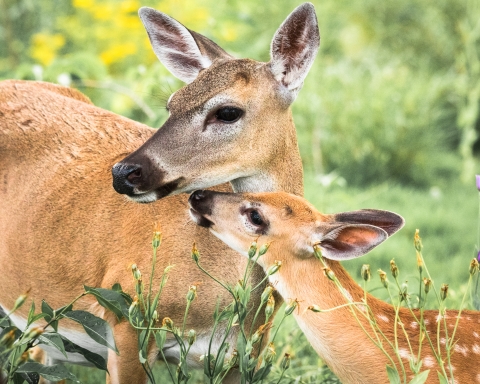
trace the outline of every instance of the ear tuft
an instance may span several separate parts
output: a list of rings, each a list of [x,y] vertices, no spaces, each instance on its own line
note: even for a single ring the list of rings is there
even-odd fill
[[[309,70],[312,65],[318,50],[320,42],[320,38],[314,6],[310,3],[304,3],[294,10],[281,25],[274,36],[271,45],[271,70],[276,80],[283,85],[296,96]]]
[[[214,60],[220,57],[227,58],[231,57],[216,44],[207,38],[195,32],[190,31],[180,23],[169,16],[154,9],[146,7],[142,7],[139,11],[139,15],[148,34],[153,49],[157,57],[174,76],[187,83],[193,82],[196,78],[201,70],[208,68]]]

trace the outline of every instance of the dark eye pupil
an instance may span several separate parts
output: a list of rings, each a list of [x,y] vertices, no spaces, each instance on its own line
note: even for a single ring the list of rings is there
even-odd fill
[[[263,221],[260,215],[257,211],[253,210],[252,212],[251,210],[250,216],[252,223],[256,225],[262,225],[263,223]]]
[[[219,109],[216,113],[216,118],[219,120],[226,122],[233,122],[237,120],[241,117],[243,111],[237,108],[229,107]]]

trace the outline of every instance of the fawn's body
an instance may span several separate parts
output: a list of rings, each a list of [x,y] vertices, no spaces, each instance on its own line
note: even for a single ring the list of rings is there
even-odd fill
[[[164,238],[156,268],[158,276],[167,265],[175,265],[159,305],[159,316],[169,316],[176,322],[181,321],[185,306],[185,295],[191,283],[198,285],[198,298],[190,309],[187,327],[197,330],[198,339],[191,351],[191,359],[196,365],[200,355],[205,353],[212,326],[212,315],[218,298],[222,303],[229,299],[227,292],[219,292],[214,283],[202,275],[188,256],[194,240],[211,256],[204,266],[211,272],[233,282],[241,276],[245,262],[204,229],[196,227],[188,218],[186,195],[167,196],[231,181],[234,190],[284,190],[301,195],[303,191],[302,169],[291,112],[289,106],[297,94],[317,52],[320,39],[313,6],[306,4],[297,8],[277,31],[272,44],[272,61],[268,63],[234,59],[212,42],[165,15],[150,9],[142,9],[140,13],[157,55],[172,73],[189,84],[175,93],[168,103],[170,118],[158,131],[95,107],[81,94],[73,90],[45,83],[7,81],[0,83],[0,292],[0,307],[8,313],[18,296],[30,288],[30,296],[39,308],[43,298],[55,309],[69,302],[82,291],[82,285],[108,288],[119,282],[127,292],[133,293],[133,285],[128,266],[135,262],[144,274],[151,270],[151,236],[154,221],[160,224]],[[115,323],[113,317],[88,296],[76,304],[75,309],[86,309],[111,321],[120,355],[108,351],[108,381],[114,383],[143,383],[147,379],[138,358],[136,333],[127,322]],[[61,320],[59,331],[76,343],[106,356],[107,350],[90,341],[76,324]],[[178,360],[178,347],[173,339],[168,339],[163,351],[169,360]],[[25,325],[28,308],[27,304],[11,317],[20,328]],[[112,188],[112,167],[117,162],[113,170],[114,188],[137,202],[154,202],[146,206],[129,202]],[[148,357],[153,361],[159,355],[153,344]],[[265,274],[258,268],[253,279],[259,281]],[[60,354],[48,349],[53,359],[64,359]],[[77,356],[70,354],[70,361],[82,362]],[[282,44],[284,38],[290,40],[287,47]]]
[[[197,223],[207,227],[229,245],[245,255],[253,238],[259,235],[262,242],[272,242],[268,252],[259,259],[259,263],[265,270],[277,260],[282,262],[279,272],[269,278],[284,299],[296,299],[300,301],[300,310],[293,312],[298,324],[316,351],[343,383],[383,384],[388,382],[386,366],[393,364],[373,343],[364,332],[348,306],[331,311],[317,313],[307,310],[308,306],[315,305],[324,310],[346,304],[348,300],[325,274],[323,264],[313,256],[313,245],[319,244],[326,263],[344,288],[350,301],[360,303],[364,297],[364,291],[337,261],[360,256],[380,243],[403,226],[403,220],[397,215],[385,211],[367,210],[328,215],[321,214],[304,199],[283,193],[245,194],[229,194],[199,191],[190,196],[191,215]],[[480,355],[480,313],[463,310],[455,336],[456,343],[451,358],[452,368],[456,383],[469,383],[480,382],[480,376],[474,356]],[[367,302],[373,312],[373,319],[386,337],[393,343],[395,310],[393,306],[367,294]],[[420,313],[415,310],[416,320],[407,308],[401,308],[399,317],[408,333],[414,356],[418,353],[420,329],[419,323]],[[437,371],[441,371],[428,342],[424,338],[421,356],[423,360],[422,370],[430,369],[427,383],[438,383]],[[401,328],[397,325],[399,354],[408,372],[412,353]],[[424,312],[425,326],[437,349],[437,322],[438,310],[428,310]],[[458,311],[446,311],[447,332],[451,338]],[[442,355],[446,361],[445,330],[441,319],[440,344]],[[359,320],[364,328],[375,338],[368,319],[357,311]],[[401,372],[393,350],[384,339],[383,345]],[[446,373],[450,376],[449,363],[445,361]]]

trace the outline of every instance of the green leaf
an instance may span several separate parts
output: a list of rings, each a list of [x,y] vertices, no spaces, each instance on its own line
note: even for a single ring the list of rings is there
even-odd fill
[[[9,381],[9,383],[14,384],[22,384],[24,383],[24,379],[21,374],[17,373],[16,372],[13,376],[13,380],[11,381]]]
[[[220,349],[216,358],[216,362],[214,372],[214,377],[218,376],[222,371],[223,369],[226,352],[228,351],[229,345],[228,343],[223,344]]]
[[[159,349],[159,350],[163,350],[163,347],[165,343],[166,339],[166,335],[167,331],[161,330],[154,332],[154,335],[156,344]]]
[[[66,352],[78,353],[84,356],[86,360],[90,362],[100,369],[108,372],[106,359],[100,355],[81,347],[62,336],[61,336]]]
[[[261,368],[255,373],[253,378],[252,380],[252,384],[262,380],[266,378],[270,372],[272,368],[272,364],[267,364],[267,365]]]
[[[59,319],[63,317],[63,312],[64,313],[71,311],[73,308],[73,304],[70,304],[63,306],[55,310],[54,311],[54,315]],[[62,315],[59,316],[59,314],[62,314]]]
[[[85,291],[95,296],[99,304],[113,312],[116,316],[119,321],[124,316],[128,319],[128,309],[129,305],[126,300],[124,296],[121,292],[114,290],[107,289],[101,288],[95,288],[84,286]]]
[[[63,355],[68,359],[63,342],[59,334],[55,333],[44,333],[38,337],[39,343],[44,344],[52,346],[62,352]]]
[[[54,315],[53,308],[48,305],[49,304],[44,301],[46,300],[42,300],[41,308],[43,313],[45,314],[45,320],[48,322],[52,319]]]
[[[46,314],[44,313],[39,313],[41,314],[34,315],[31,320],[30,323],[30,324],[34,323],[39,320],[46,316]]]
[[[99,344],[106,346],[118,354],[118,350],[115,344],[113,333],[108,323],[104,320],[88,312],[80,310],[74,310],[64,314],[64,317],[72,320],[77,322],[82,325],[88,335]]]
[[[28,314],[27,321],[27,327],[33,322],[32,319],[34,318],[35,312],[35,304],[33,300]]]
[[[449,384],[448,380],[446,379],[440,371],[437,371],[439,382],[441,384]]]
[[[401,380],[398,372],[396,368],[392,368],[392,367],[387,365],[386,367],[389,380],[390,384],[401,384]]]
[[[424,384],[426,381],[428,377],[430,370],[426,370],[417,375],[411,380],[409,384]]]
[[[58,365],[46,366],[39,363],[33,362],[27,362],[19,367],[17,370],[17,373],[25,373],[36,372],[40,374],[44,379],[56,382],[64,379],[68,379],[75,382],[79,382],[75,376],[69,372],[64,365]]]
[[[23,379],[28,383],[26,384],[38,384],[39,382],[40,376],[38,373],[34,372],[25,372],[27,373],[22,373],[20,374]]]

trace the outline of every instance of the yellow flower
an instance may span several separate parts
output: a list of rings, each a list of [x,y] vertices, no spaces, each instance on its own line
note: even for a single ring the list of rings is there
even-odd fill
[[[31,57],[43,65],[47,65],[51,63],[57,55],[58,50],[64,46],[65,42],[65,38],[59,34],[37,33],[32,36],[32,44],[30,53]]]

